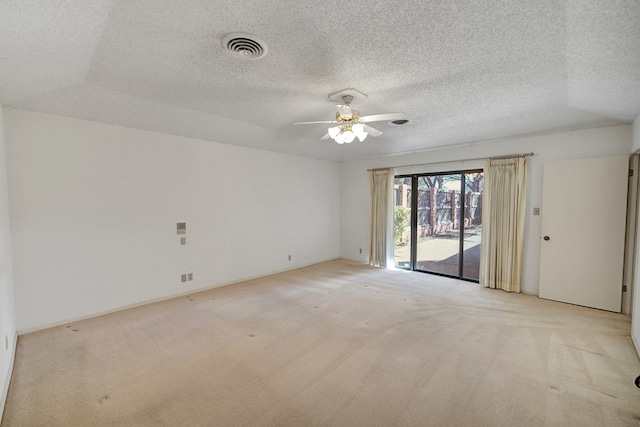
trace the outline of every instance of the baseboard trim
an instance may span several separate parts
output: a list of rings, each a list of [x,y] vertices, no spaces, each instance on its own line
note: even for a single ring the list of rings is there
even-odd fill
[[[154,299],[146,300],[140,302],[122,306],[107,310],[94,313],[88,315],[70,318],[61,321],[25,329],[21,329],[17,331],[17,335],[23,335],[84,320],[102,316],[138,307],[182,297],[189,295],[239,283],[250,280],[267,277],[273,275],[283,273],[310,266],[339,259],[338,257],[328,259],[305,264],[301,264],[294,267],[279,270],[259,275],[245,277],[239,279],[210,286],[192,289],[191,290]]]
[[[15,360],[17,345],[18,335],[17,331],[14,336],[11,354],[10,353],[9,367],[3,388],[2,393],[0,404],[0,424],[2,423],[2,419],[7,398],[9,388],[12,377]]]
[[[640,343],[636,340],[634,336],[632,334],[631,339],[633,344],[635,348],[638,357],[640,360]]]

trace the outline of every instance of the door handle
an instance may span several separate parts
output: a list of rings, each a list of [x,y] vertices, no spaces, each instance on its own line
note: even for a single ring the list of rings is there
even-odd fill
[[[549,236],[545,236],[542,238],[546,241],[549,241],[550,239],[550,237]]]

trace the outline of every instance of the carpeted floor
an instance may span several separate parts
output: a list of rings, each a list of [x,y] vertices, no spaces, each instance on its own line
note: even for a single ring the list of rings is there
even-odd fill
[[[632,383],[640,371],[640,363],[630,340],[630,317],[483,288],[471,283],[418,273],[375,269],[348,261],[338,260],[21,336],[2,426],[489,426],[617,426],[640,425],[640,390]]]

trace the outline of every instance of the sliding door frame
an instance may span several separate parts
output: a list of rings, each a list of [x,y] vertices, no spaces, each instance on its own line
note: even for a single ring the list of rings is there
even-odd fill
[[[396,175],[394,179],[403,178],[411,178],[411,213],[410,217],[411,231],[410,258],[408,270],[448,277],[478,283],[477,279],[464,277],[464,233],[465,229],[464,218],[467,203],[466,198],[466,175],[474,173],[482,173],[484,169],[471,169],[465,170],[411,174]],[[419,177],[430,176],[438,176],[441,175],[460,175],[460,208],[458,214],[459,231],[458,272],[457,276],[431,271],[417,269],[418,222],[419,198],[418,181]]]

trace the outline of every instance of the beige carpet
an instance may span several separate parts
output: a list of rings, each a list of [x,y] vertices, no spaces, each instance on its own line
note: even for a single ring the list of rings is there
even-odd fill
[[[338,260],[21,336],[2,426],[449,426],[607,426],[640,425],[640,390],[632,383],[640,371],[640,363],[630,340],[630,317],[483,288],[476,284],[418,273],[379,270],[351,262]]]

